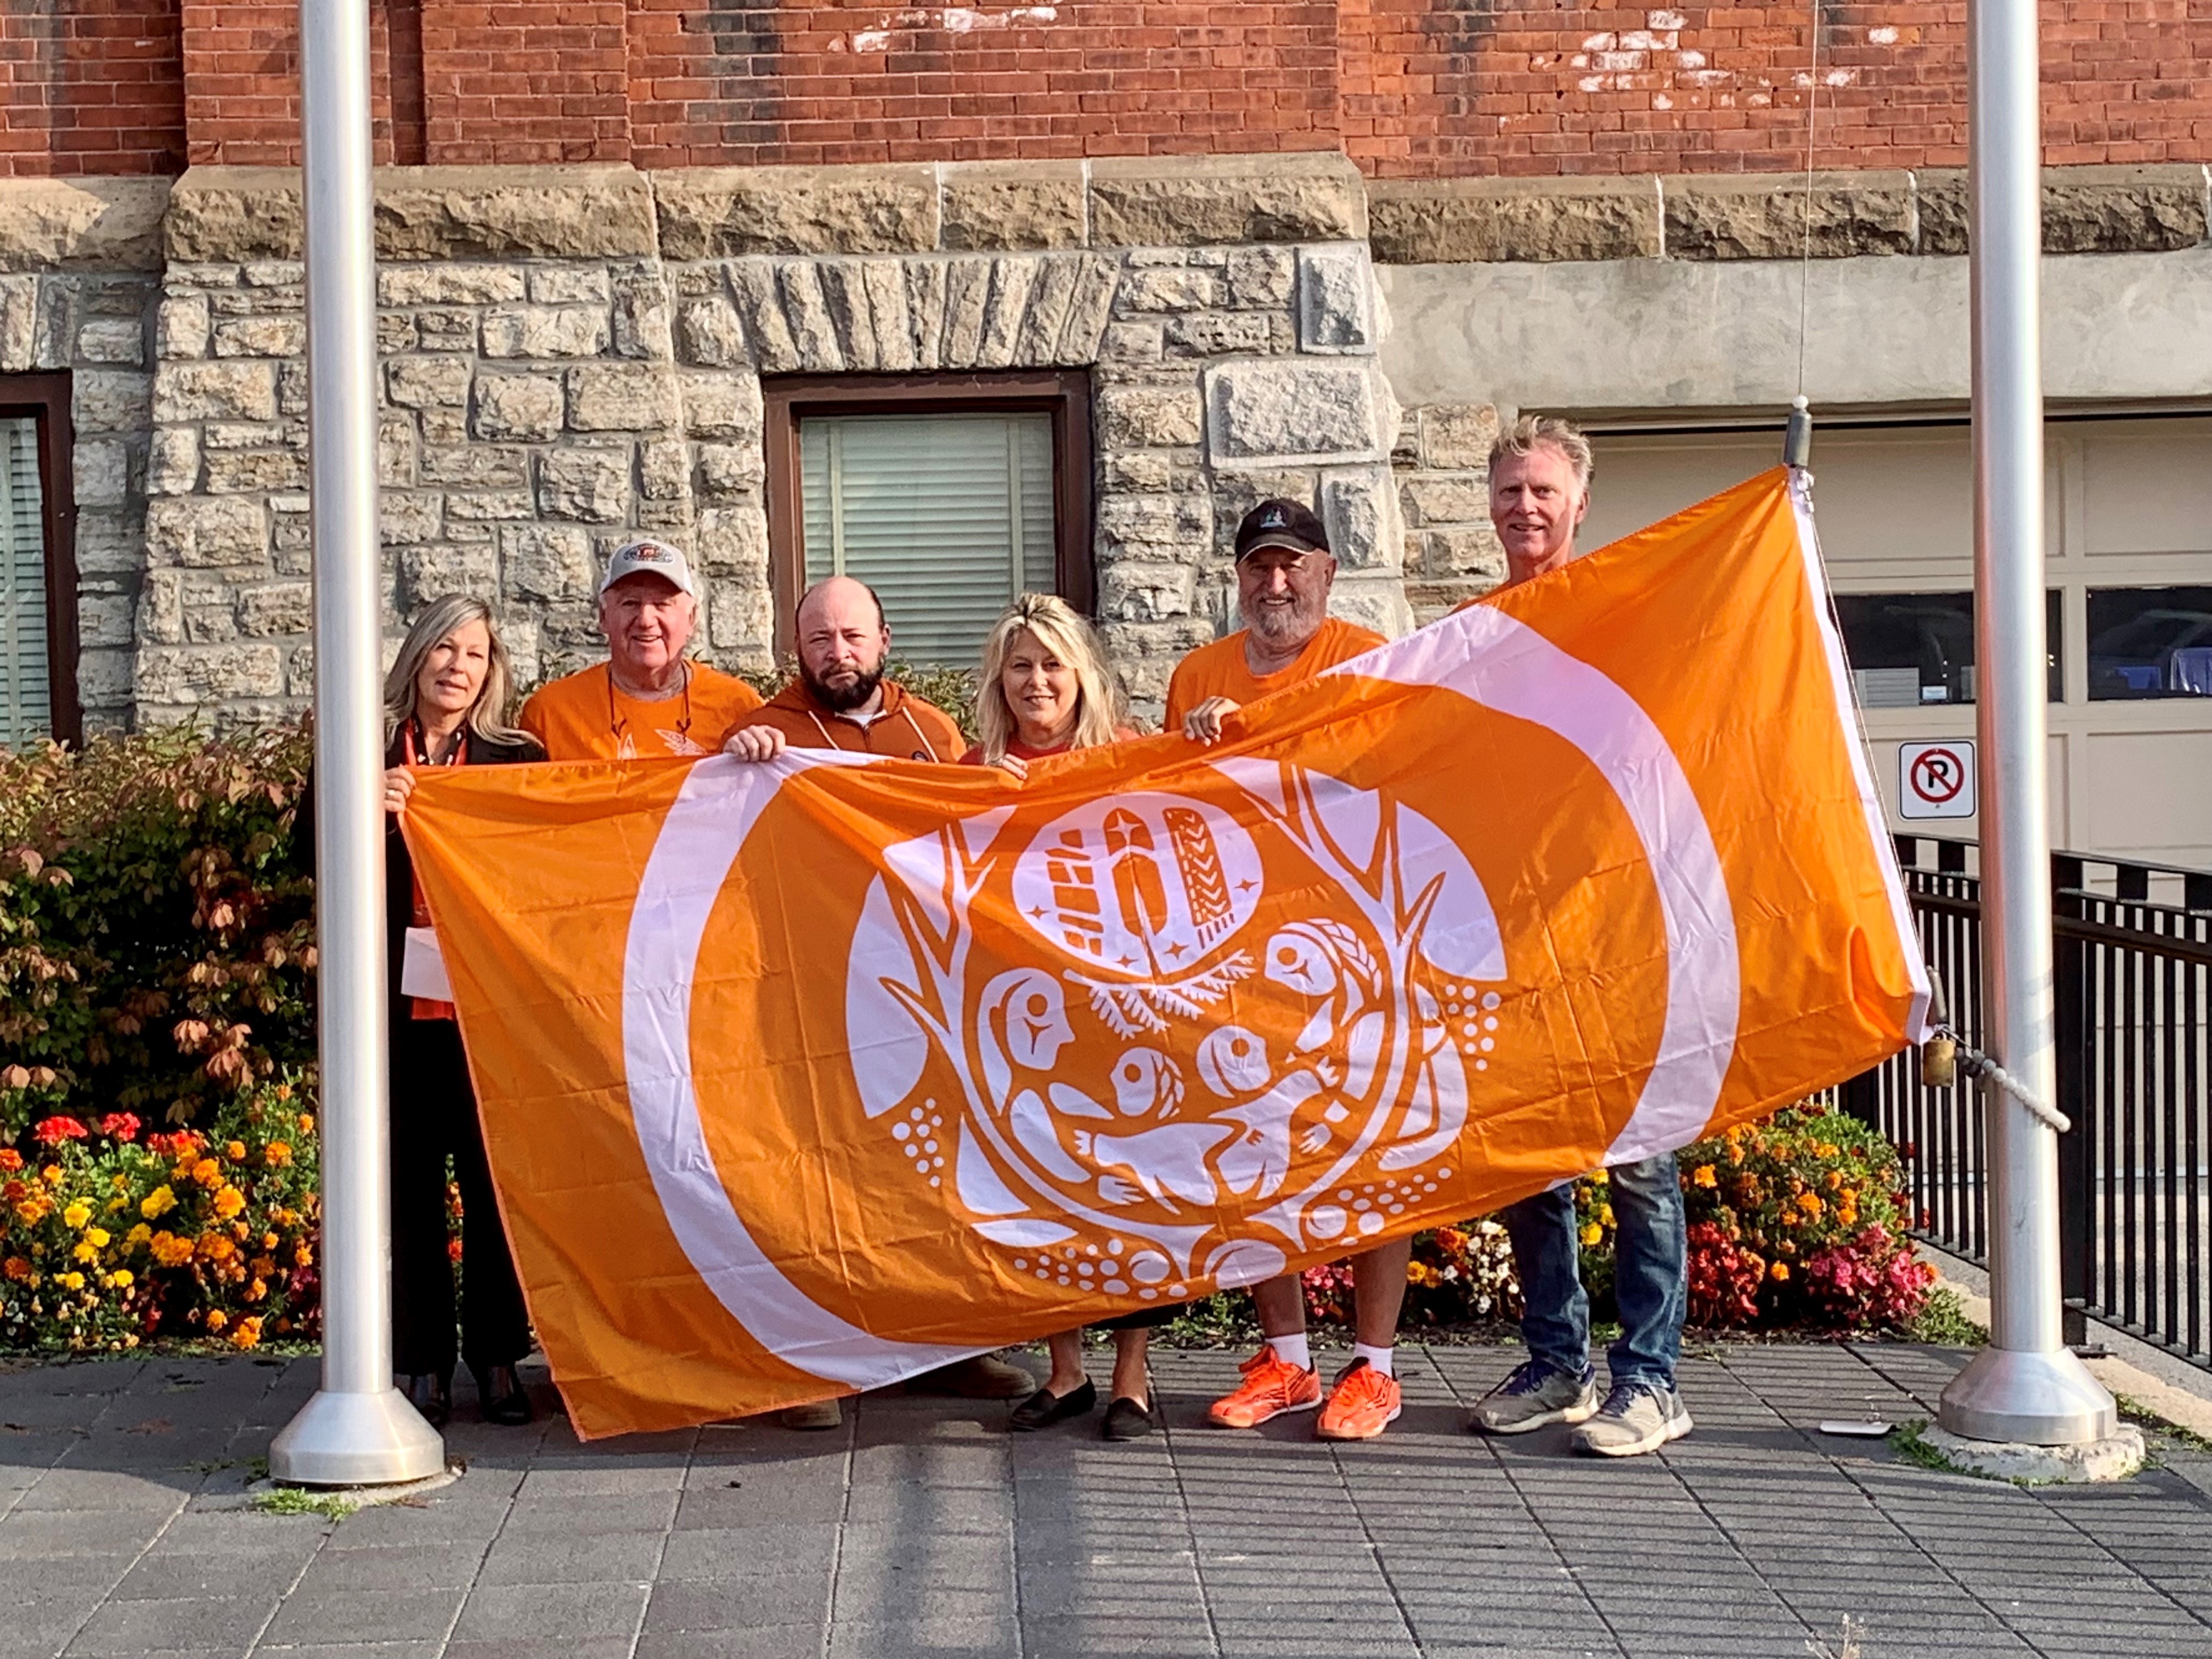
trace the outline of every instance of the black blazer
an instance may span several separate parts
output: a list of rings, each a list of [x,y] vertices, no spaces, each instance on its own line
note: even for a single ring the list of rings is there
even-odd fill
[[[386,813],[385,838],[387,981],[391,1028],[395,1037],[410,1027],[400,985],[404,961],[404,933],[412,916],[413,866],[396,816]],[[535,763],[546,758],[542,747],[529,736],[510,744],[489,743],[471,731],[464,730],[466,766]],[[311,770],[305,799],[295,824],[295,843],[301,863],[312,873],[314,863],[314,779]],[[404,729],[394,733],[385,755],[387,767],[400,765],[404,759]]]

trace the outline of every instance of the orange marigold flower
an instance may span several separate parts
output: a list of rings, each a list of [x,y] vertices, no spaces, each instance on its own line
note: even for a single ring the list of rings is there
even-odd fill
[[[267,1231],[263,1234],[261,1242],[264,1249],[274,1249],[280,1243],[279,1236],[275,1231]]]
[[[192,1164],[189,1173],[191,1179],[204,1187],[215,1187],[222,1182],[222,1177],[219,1164],[212,1158],[201,1158]]]
[[[248,1301],[258,1301],[265,1297],[267,1291],[267,1285],[263,1279],[258,1277],[252,1279],[246,1294]]]
[[[457,1238],[449,1238],[447,1244],[447,1253],[450,1260],[457,1262],[461,1260],[463,1249],[462,1242]]]
[[[20,1152],[12,1147],[0,1148],[0,1170],[10,1173],[21,1170],[24,1166],[24,1161]]]
[[[230,1339],[233,1346],[242,1350],[255,1347],[262,1338],[262,1320],[258,1316],[249,1316],[241,1320]],[[210,1315],[211,1323],[215,1316]]]
[[[205,1316],[205,1326],[210,1332],[220,1332],[228,1324],[228,1316],[221,1309],[214,1309],[208,1311]]]
[[[235,1187],[225,1186],[216,1193],[213,1206],[217,1217],[227,1220],[237,1216],[246,1206],[246,1197]]]
[[[1808,1215],[1816,1217],[1822,1213],[1826,1206],[1818,1194],[1808,1192],[1799,1195],[1796,1200],[1799,1208]]]
[[[15,1206],[16,1217],[24,1225],[34,1225],[42,1220],[51,1209],[51,1201],[41,1196],[34,1195],[21,1201]]]
[[[198,1251],[205,1259],[219,1262],[229,1258],[234,1252],[234,1247],[230,1238],[221,1233],[210,1231],[202,1235],[198,1243]]]
[[[264,1148],[263,1156],[264,1162],[271,1166],[279,1167],[289,1165],[292,1161],[292,1150],[288,1143],[279,1140],[270,1142]]]
[[[194,1253],[195,1246],[191,1239],[180,1237],[165,1230],[153,1235],[149,1243],[150,1251],[158,1266],[178,1267],[189,1261]]]
[[[1790,1270],[1784,1263],[1778,1261],[1772,1264],[1769,1270],[1770,1277],[1778,1282],[1785,1281],[1790,1278]]]
[[[1712,1164],[1699,1165],[1692,1173],[1692,1185],[1698,1188],[1710,1189],[1717,1187],[1717,1178],[1715,1168]]]
[[[58,1187],[64,1183],[64,1175],[59,1165],[47,1164],[41,1167],[40,1178],[49,1187]]]
[[[314,1131],[314,1118],[311,1114],[301,1113],[296,1119],[298,1133],[303,1136],[310,1134]]]
[[[243,1142],[236,1139],[232,1139],[227,1143],[224,1149],[225,1156],[233,1161],[243,1161],[246,1155],[246,1149]]]
[[[0,1271],[8,1279],[20,1282],[27,1279],[31,1272],[31,1264],[25,1257],[11,1255],[6,1258],[3,1263],[0,1263]]]
[[[292,1258],[295,1265],[302,1267],[312,1266],[314,1259],[312,1249],[304,1243],[295,1248]]]

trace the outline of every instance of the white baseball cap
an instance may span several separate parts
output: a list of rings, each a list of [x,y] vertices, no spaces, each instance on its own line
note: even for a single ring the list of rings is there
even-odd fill
[[[653,574],[671,582],[681,592],[696,597],[697,591],[684,553],[669,543],[653,538],[644,538],[624,544],[611,556],[599,586],[601,595],[626,577],[639,574]]]

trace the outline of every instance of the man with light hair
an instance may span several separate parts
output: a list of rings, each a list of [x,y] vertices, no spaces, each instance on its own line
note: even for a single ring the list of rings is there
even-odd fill
[[[609,645],[609,659],[552,682],[530,696],[517,718],[521,727],[540,741],[552,760],[615,759],[712,755],[744,716],[761,705],[761,698],[747,684],[684,654],[697,624],[697,587],[684,552],[667,542],[644,538],[623,545],[611,558],[599,585],[596,619]]]
[[[1498,1216],[1510,1234],[1525,1306],[1521,1330],[1530,1356],[1477,1404],[1469,1427],[1492,1434],[1522,1434],[1555,1423],[1576,1425],[1570,1443],[1577,1450],[1615,1457],[1647,1453],[1691,1431],[1692,1421],[1674,1384],[1686,1304],[1686,1219],[1674,1157],[1670,1152],[1608,1170],[1606,1197],[1617,1226],[1615,1290],[1622,1334],[1608,1350],[1610,1389],[1601,1405],[1589,1351],[1589,1297],[1581,1282],[1575,1188],[1567,1182],[1509,1206]],[[1507,589],[1562,569],[1575,557],[1575,537],[1588,509],[1594,460],[1588,439],[1564,419],[1524,414],[1493,443],[1490,456],[1489,510],[1508,562]]]

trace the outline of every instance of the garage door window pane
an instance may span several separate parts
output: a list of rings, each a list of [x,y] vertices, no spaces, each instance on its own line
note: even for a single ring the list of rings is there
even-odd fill
[[[2212,696],[2212,586],[2091,590],[2087,595],[2088,693],[2091,701]]]
[[[1832,599],[1860,708],[1870,710],[1973,702],[1975,695],[1974,595],[1967,592],[1838,594]],[[2045,635],[2048,654],[2048,698],[2062,701],[2060,659],[2061,612],[2057,591],[2047,594]]]
[[[34,418],[0,416],[0,747],[18,748],[45,737],[52,730],[42,502],[38,469],[37,424]]]
[[[992,623],[1018,592],[1054,590],[1056,572],[1052,418],[1040,412],[811,417],[799,422],[804,561],[807,582],[836,573],[855,576],[878,591],[894,633],[894,654],[910,662],[972,665]]]

